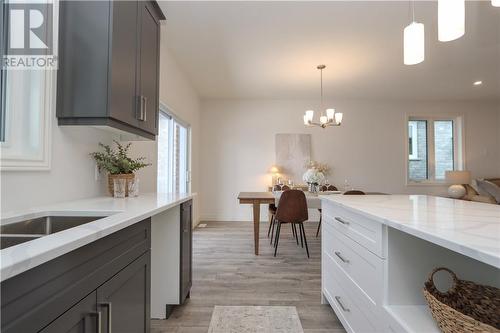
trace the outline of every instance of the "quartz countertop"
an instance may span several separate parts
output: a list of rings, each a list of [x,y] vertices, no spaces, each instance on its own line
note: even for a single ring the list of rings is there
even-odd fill
[[[332,202],[352,211],[362,214],[369,218],[406,233],[493,266],[500,269],[500,205],[487,204],[425,195],[406,195],[350,196],[338,195],[336,196],[320,196],[323,201]]]
[[[29,210],[5,213],[2,212],[1,223],[3,225],[29,219],[45,216],[107,216],[100,219],[30,241],[0,250],[0,282],[78,248],[129,226],[180,204],[193,198],[196,194],[146,193],[134,198],[117,199],[110,197],[99,197],[66,202],[33,208]]]

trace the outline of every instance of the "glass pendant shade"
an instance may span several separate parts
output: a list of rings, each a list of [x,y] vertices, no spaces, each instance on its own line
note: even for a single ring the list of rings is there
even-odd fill
[[[404,65],[414,65],[424,61],[425,55],[425,39],[424,24],[418,23],[414,21],[407,26],[404,30]]]
[[[343,115],[342,113],[335,113],[335,122],[336,124],[340,124],[342,123]]]
[[[500,0],[491,0],[492,6],[496,7],[500,7]]]
[[[327,109],[326,112],[328,120],[333,120],[334,118],[335,109]]]
[[[312,110],[307,110],[305,114],[305,115],[310,123],[311,122],[312,122],[314,114],[314,111]]]
[[[438,0],[438,41],[444,42],[451,41],[459,38],[465,34],[465,0]]]

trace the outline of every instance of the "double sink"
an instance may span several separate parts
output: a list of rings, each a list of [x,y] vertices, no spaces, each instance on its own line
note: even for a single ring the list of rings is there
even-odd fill
[[[36,218],[23,220],[18,222],[2,225],[0,225],[0,249],[4,249],[12,246],[26,242],[71,228],[100,219],[107,216],[43,216]]]

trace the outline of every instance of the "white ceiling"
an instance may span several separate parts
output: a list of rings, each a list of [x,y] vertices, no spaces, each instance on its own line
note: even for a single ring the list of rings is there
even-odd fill
[[[317,64],[327,64],[324,74],[325,94],[328,98],[422,100],[500,100],[500,8],[492,7],[489,1],[468,2],[466,6],[466,35],[458,40],[445,43],[437,41],[437,2],[415,1],[416,20],[425,24],[426,58],[423,63],[412,66],[403,66],[402,31],[409,22],[409,2],[403,1],[261,2],[186,2],[159,2],[167,17],[167,38],[170,50],[202,98],[314,98],[319,96],[319,73],[316,69]],[[475,80],[483,80],[483,86],[472,86]]]

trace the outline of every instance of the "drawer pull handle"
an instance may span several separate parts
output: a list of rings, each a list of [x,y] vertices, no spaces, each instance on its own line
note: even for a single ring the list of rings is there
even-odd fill
[[[336,301],[344,312],[350,312],[350,309],[347,308],[342,304],[341,299],[339,296],[335,296],[335,299]]]
[[[107,309],[107,333],[112,333],[112,303],[110,302],[106,302],[104,303],[100,303],[100,306],[108,308]]]
[[[96,311],[98,312],[93,312],[88,315],[93,316],[97,317],[96,318],[96,325],[97,333],[102,333],[102,327],[101,329],[102,323],[102,315],[101,311]]]
[[[349,263],[349,260],[348,260],[343,257],[339,251],[336,251],[334,252],[337,257],[343,262],[345,263]]]
[[[350,222],[346,221],[340,217],[335,217],[335,220],[342,224],[347,225],[349,225],[349,223]]]

